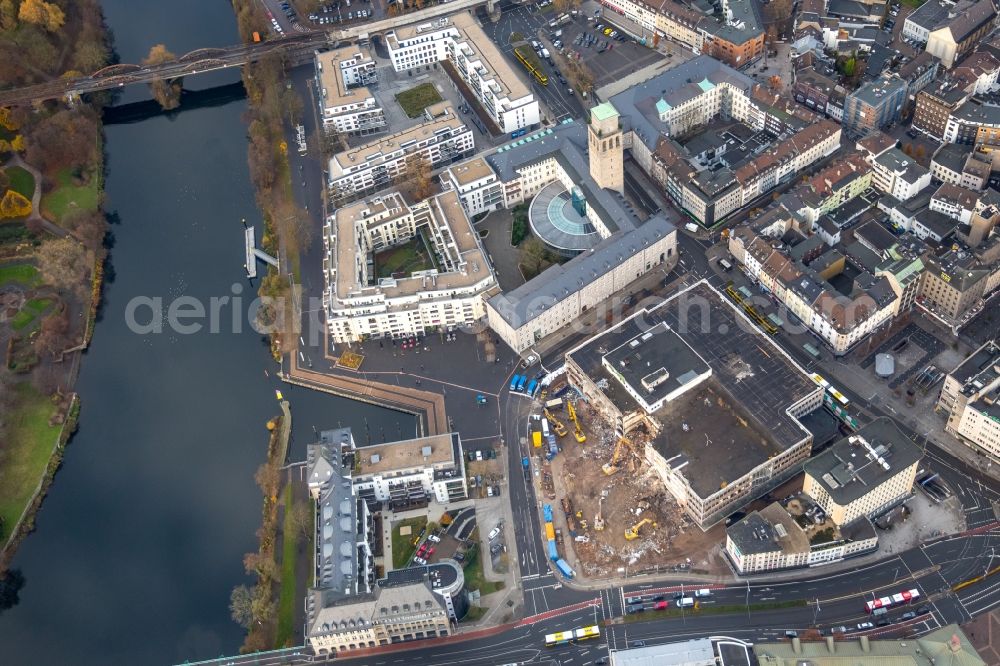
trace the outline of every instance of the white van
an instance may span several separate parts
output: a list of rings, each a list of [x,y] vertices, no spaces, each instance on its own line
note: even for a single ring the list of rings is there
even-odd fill
[[[693,606],[695,602],[693,598],[689,597],[682,597],[676,601],[676,606],[679,608],[688,608]]]
[[[695,597],[700,598],[710,597],[712,593],[710,589],[704,588],[706,589],[700,589],[695,591],[694,594]]]

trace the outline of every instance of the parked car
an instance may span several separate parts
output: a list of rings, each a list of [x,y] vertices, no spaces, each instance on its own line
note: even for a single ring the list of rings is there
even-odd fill
[[[442,539],[438,536],[434,534],[433,534],[429,536],[428,537],[429,540],[435,543],[440,543]]]
[[[426,565],[427,563],[425,559],[421,557],[417,556],[413,558],[414,562],[419,565]]]
[[[489,533],[488,537],[490,541],[496,539],[499,535],[501,531],[501,527],[498,525]]]
[[[874,628],[875,624],[865,621],[867,622],[862,622],[857,624],[857,629],[860,630],[865,630],[869,629]]]

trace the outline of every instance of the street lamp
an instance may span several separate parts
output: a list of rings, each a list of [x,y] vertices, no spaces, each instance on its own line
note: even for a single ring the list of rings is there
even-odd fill
[[[815,626],[817,623],[818,614],[821,610],[818,596],[815,601],[814,616],[813,625]]]
[[[749,623],[751,619],[750,615],[749,602],[750,588],[749,581],[747,578],[746,583],[747,587],[746,596],[746,604],[748,623]]]

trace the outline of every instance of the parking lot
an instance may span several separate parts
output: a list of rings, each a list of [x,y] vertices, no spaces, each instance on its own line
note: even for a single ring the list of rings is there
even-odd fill
[[[655,50],[636,42],[619,30],[616,37],[610,36],[617,31],[614,27],[598,18],[589,17],[568,23],[559,29],[563,32],[558,38],[562,45],[560,55],[568,60],[573,60],[584,63],[592,73],[594,88],[598,88],[663,60],[664,56]],[[553,43],[550,32],[545,39],[550,48]]]

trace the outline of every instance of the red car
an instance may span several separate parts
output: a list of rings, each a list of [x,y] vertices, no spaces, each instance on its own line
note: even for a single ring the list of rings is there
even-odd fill
[[[656,603],[655,608],[657,610],[663,610],[667,608],[667,602],[665,601],[661,601]]]
[[[428,548],[426,553],[426,557],[428,557],[432,556],[436,549],[432,546]]]
[[[427,549],[427,545],[426,542],[422,544],[421,545],[417,552],[417,556],[422,558],[425,554]]]

